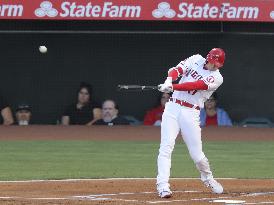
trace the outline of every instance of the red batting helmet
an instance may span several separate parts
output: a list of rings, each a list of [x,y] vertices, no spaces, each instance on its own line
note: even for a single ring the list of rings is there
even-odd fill
[[[223,66],[225,59],[225,51],[224,53],[223,49],[219,48],[214,48],[210,51],[209,52],[206,58],[206,59],[209,63],[213,64],[219,68]]]

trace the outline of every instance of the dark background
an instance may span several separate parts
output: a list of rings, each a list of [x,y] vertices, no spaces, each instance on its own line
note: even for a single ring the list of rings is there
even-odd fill
[[[221,72],[224,77],[224,83],[218,90],[220,104],[230,115],[234,122],[238,122],[248,116],[267,117],[274,121],[274,88],[273,84],[274,66],[274,46],[273,24],[252,23],[227,23],[175,22],[82,22],[70,21],[66,22],[0,21],[0,47],[1,75],[0,86],[2,95],[8,100],[14,110],[18,103],[29,103],[33,108],[33,122],[40,124],[55,124],[62,114],[66,106],[76,100],[76,91],[81,81],[92,83],[94,92],[92,98],[98,102],[108,98],[113,98],[118,102],[121,114],[132,115],[142,120],[146,110],[151,108],[156,104],[159,93],[155,91],[150,91],[139,93],[121,93],[116,91],[116,85],[121,84],[139,84],[156,85],[163,82],[169,68],[175,66],[182,60],[197,52],[206,57],[207,52],[214,47],[222,47],[226,52],[226,60],[225,65]],[[46,45],[48,49],[48,54],[41,54],[38,50],[39,45]]]

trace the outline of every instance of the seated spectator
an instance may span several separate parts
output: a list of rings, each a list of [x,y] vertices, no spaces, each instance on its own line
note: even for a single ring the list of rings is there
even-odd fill
[[[160,103],[161,104],[156,107],[148,111],[147,112],[144,118],[144,125],[150,125],[159,126],[161,125],[162,115],[164,111],[165,105],[168,101],[171,96],[171,94],[166,93],[162,93],[161,96]]]
[[[207,126],[213,125],[214,126],[232,126],[232,123],[230,118],[226,111],[221,108],[217,107],[217,94],[215,93],[213,93],[211,97],[205,102],[205,106],[204,109],[201,110],[200,117],[201,125],[202,127]]]
[[[22,104],[18,106],[16,110],[16,120],[18,125],[29,125],[30,123],[31,117],[32,115],[30,106],[26,104]]]
[[[0,107],[1,113],[0,124],[7,125],[11,125],[15,122],[14,121],[11,109],[5,99],[1,96],[0,97]]]
[[[62,125],[70,125],[68,124],[75,125],[90,125],[94,123],[97,120],[101,118],[101,110],[97,104],[92,102],[92,89],[90,84],[85,83],[81,83],[77,93],[77,102],[72,104],[68,106],[63,115],[61,121]]]
[[[102,105],[102,119],[98,120],[93,124],[96,125],[110,125],[108,126],[117,125],[128,125],[130,124],[129,121],[122,117],[118,116],[118,107],[116,103],[112,100],[105,100]]]

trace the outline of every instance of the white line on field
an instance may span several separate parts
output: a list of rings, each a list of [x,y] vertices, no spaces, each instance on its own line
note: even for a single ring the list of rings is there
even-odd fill
[[[79,196],[63,197],[59,198],[51,197],[14,197],[10,197],[4,196],[6,197],[0,197],[0,199],[7,199],[38,200],[79,200],[98,201],[104,201],[108,200],[113,201],[136,202],[139,202],[139,200],[134,199],[130,199],[108,198],[104,198],[102,197],[115,196],[131,195],[146,194],[156,194],[156,192],[138,192],[136,193],[127,192],[123,193],[119,193],[99,194],[83,196]],[[266,195],[270,195],[274,194],[274,192],[256,192],[252,193],[237,193],[240,195],[236,196],[222,196],[210,198],[211,197],[203,198],[199,198],[176,200],[172,200],[150,201],[146,201],[146,203],[153,204],[168,203],[177,202],[206,201],[210,202],[214,202],[214,200],[231,199],[241,197],[253,197]],[[249,202],[245,202],[245,204],[251,204],[249,205],[258,204],[274,204],[274,202]],[[183,191],[173,191],[176,193],[201,193],[201,191],[198,191],[187,190]]]
[[[243,196],[256,196],[269,195],[274,194],[274,192],[258,192],[254,193],[250,193]]]
[[[199,201],[205,201],[214,202],[214,200],[227,199],[235,198],[240,197],[247,197],[254,196],[269,195],[274,194],[274,192],[259,192],[257,193],[250,193],[248,194],[244,193],[240,193],[240,196],[234,196],[220,197],[222,196],[215,198],[196,198],[188,200],[184,199],[180,200],[176,200],[154,201],[147,201],[148,203],[153,204],[164,203],[181,202]],[[257,202],[255,203],[243,203],[246,204],[274,204],[274,202]]]
[[[60,198],[52,197],[46,198],[48,197],[39,197],[41,198],[37,197],[38,198],[34,197],[19,197],[13,196],[15,197],[0,197],[0,199],[17,199],[32,200],[68,200],[73,198],[69,197],[64,197]]]
[[[179,202],[183,202],[198,201],[207,201],[220,199],[224,199],[231,198],[231,196],[226,196],[228,197],[224,197],[208,198],[198,198],[190,199],[186,200],[188,199],[177,200],[173,200],[157,201],[146,201],[151,204],[166,203]]]
[[[118,180],[156,180],[156,178],[97,178],[99,179],[93,178],[95,179],[59,179],[55,180],[51,179],[41,180],[27,180],[9,181],[0,181],[0,183],[27,183],[32,182],[30,183],[41,182],[66,182],[83,181],[101,181]],[[199,178],[169,178],[172,180],[197,180],[201,178]],[[239,178],[217,178],[215,179],[228,180],[235,180]],[[270,180],[274,180],[274,179],[267,179]]]
[[[274,204],[273,200],[272,202],[257,202],[243,203],[246,205],[247,204],[251,205],[262,204]]]
[[[55,197],[51,198],[53,197],[45,198],[47,197],[43,197],[39,198],[27,198],[25,199],[38,200],[67,200],[72,198],[67,197],[57,198]]]
[[[123,199],[121,199],[111,198],[113,199],[109,199],[113,201],[118,201],[131,202],[139,202],[139,200]]]
[[[12,199],[19,198],[21,197],[0,197],[0,199]]]
[[[74,196],[72,197],[79,198],[92,198],[106,196],[117,196],[128,195],[132,195],[149,194],[157,194],[157,192],[138,192],[134,193],[128,192],[124,192],[126,193],[120,193],[112,194],[114,193],[108,194],[94,194],[90,195],[78,196],[80,195],[76,196]],[[202,191],[191,190],[188,190],[184,191],[172,191],[175,193],[202,193]]]

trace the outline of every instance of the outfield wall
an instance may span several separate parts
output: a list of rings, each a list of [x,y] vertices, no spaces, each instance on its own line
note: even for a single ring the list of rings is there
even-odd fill
[[[195,53],[199,53],[205,56],[212,47],[222,47],[226,51],[227,57],[225,65],[221,72],[224,76],[224,83],[218,91],[220,97],[219,102],[221,106],[227,110],[234,122],[238,122],[249,116],[267,117],[274,121],[274,95],[272,82],[274,59],[273,41],[274,27],[272,23],[206,22],[134,22],[126,21],[122,22],[108,21],[22,21],[0,20],[0,53],[1,67],[0,90],[14,110],[18,103],[29,103],[33,108],[33,124],[55,124],[60,118],[66,106],[75,100],[75,93],[81,81],[86,81],[92,84],[94,88],[93,99],[99,103],[106,98],[114,98],[120,106],[120,113],[134,116],[142,120],[146,111],[155,105],[159,92],[133,93],[118,93],[115,88],[119,84],[158,84],[164,81],[167,70],[185,58]],[[39,45],[46,45],[49,52],[45,55],[41,55],[38,50]]]
[[[89,127],[85,126],[40,126],[15,126],[11,127],[5,126],[0,126],[0,140],[105,140],[112,141],[110,140],[132,141],[160,141],[160,127],[146,126],[93,126]],[[202,141],[250,141],[259,140],[274,141],[274,128],[256,128],[228,127],[210,127],[202,129]],[[179,136],[177,139],[181,140]]]

